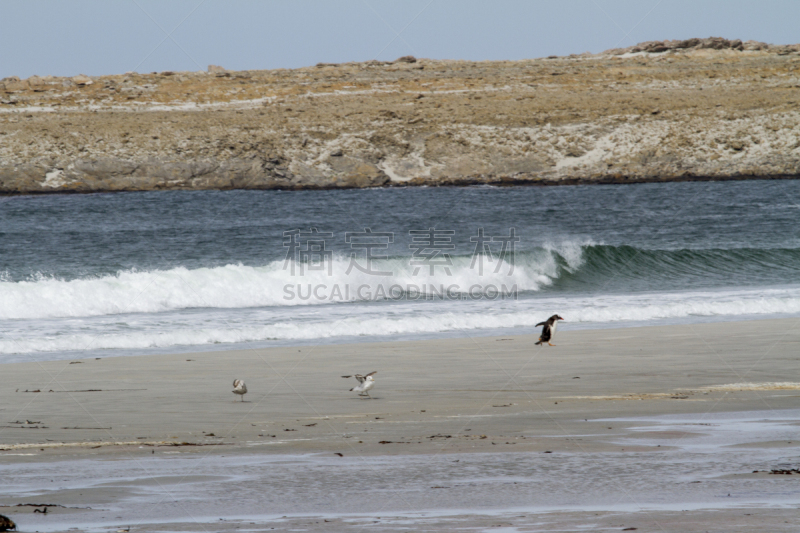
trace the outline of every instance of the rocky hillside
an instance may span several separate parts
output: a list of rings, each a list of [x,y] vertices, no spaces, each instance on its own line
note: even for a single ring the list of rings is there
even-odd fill
[[[208,72],[170,72],[100,76],[5,78],[0,83],[0,193],[174,189],[286,189],[489,183],[561,183],[800,177],[800,45],[778,46],[713,38],[645,43],[600,54],[501,62],[440,61],[405,57],[393,62],[321,64],[303,69],[231,72],[211,65]]]

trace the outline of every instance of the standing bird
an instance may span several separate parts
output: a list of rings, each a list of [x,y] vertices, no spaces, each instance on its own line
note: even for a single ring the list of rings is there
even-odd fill
[[[359,383],[356,387],[350,389],[350,391],[358,392],[359,396],[364,396],[365,394],[371,399],[372,399],[368,391],[374,388],[375,382],[372,376],[378,372],[374,371],[364,376],[357,374],[355,376]]]
[[[545,341],[551,346],[555,346],[549,341],[554,337],[556,330],[558,320],[565,320],[557,314],[551,316],[547,321],[539,323],[534,327],[543,326],[542,332],[539,340],[535,345],[542,345]]]
[[[232,392],[241,396],[242,398],[242,402],[244,401],[243,398],[247,392],[247,388],[243,380],[235,379],[233,383],[234,390]]]

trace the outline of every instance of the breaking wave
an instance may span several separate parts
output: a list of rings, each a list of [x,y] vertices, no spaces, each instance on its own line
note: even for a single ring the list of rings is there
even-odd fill
[[[368,300],[391,289],[427,286],[452,288],[457,293],[477,285],[516,286],[517,291],[536,291],[553,282],[564,268],[578,269],[582,260],[581,245],[565,245],[557,249],[545,248],[517,255],[515,263],[488,256],[454,256],[451,264],[435,267],[432,276],[428,265],[417,270],[407,257],[373,261],[369,269],[363,259],[351,266],[351,259],[339,257],[330,261],[330,268],[316,269],[314,265],[291,262],[275,261],[263,266],[229,265],[211,268],[188,269],[183,267],[145,272],[123,271],[113,275],[68,280],[47,278],[12,282],[0,280],[0,319],[21,319],[67,317],[84,317],[131,313],[153,313],[192,308],[242,308],[320,304],[336,301]],[[327,288],[309,297],[300,297],[308,288]],[[334,287],[339,287],[340,298],[329,298]],[[361,271],[359,265],[362,269],[392,274],[387,276]]]
[[[313,265],[276,261],[263,266],[231,265],[209,268],[119,272],[114,275],[66,280],[51,277],[18,281],[0,277],[0,319],[25,319],[71,317],[88,317],[134,313],[156,313],[195,308],[226,309],[293,306],[379,299],[385,295],[406,295],[410,292],[464,294],[472,287],[506,289],[522,294],[540,291],[566,293],[603,288],[611,279],[618,284],[638,284],[644,290],[683,288],[692,279],[717,279],[720,287],[755,280],[760,285],[800,282],[800,249],[651,250],[591,243],[563,243],[515,254],[513,263],[488,256],[454,256],[450,265],[437,265],[432,275],[427,265],[416,271],[407,257],[373,261],[372,271],[391,272],[390,276],[365,273],[357,267],[365,267],[363,259],[354,266],[349,258],[337,257],[330,262],[330,269],[314,270]]]

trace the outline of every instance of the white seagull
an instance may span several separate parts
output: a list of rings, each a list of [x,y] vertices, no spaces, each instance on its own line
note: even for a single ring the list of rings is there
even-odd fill
[[[244,401],[243,398],[247,392],[247,388],[243,380],[235,379],[233,383],[234,390],[232,392],[241,396],[242,398],[242,402]]]
[[[355,391],[361,396],[365,395],[372,399],[368,391],[374,388],[375,382],[372,376],[378,372],[374,371],[364,376],[357,374],[355,376],[359,383],[356,387],[350,389],[350,391]]]

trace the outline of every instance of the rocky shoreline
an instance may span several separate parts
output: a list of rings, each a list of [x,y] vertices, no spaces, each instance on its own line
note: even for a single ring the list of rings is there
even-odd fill
[[[430,185],[548,185],[586,183],[630,183],[660,181],[799,178],[800,174],[800,45],[779,46],[715,38],[651,42],[600,53],[517,61],[479,62],[401,58],[396,61],[332,64],[289,70],[231,72],[212,65],[207,72],[170,72],[105,76],[6,78],[0,81],[0,194],[14,194],[192,189],[318,189]]]

